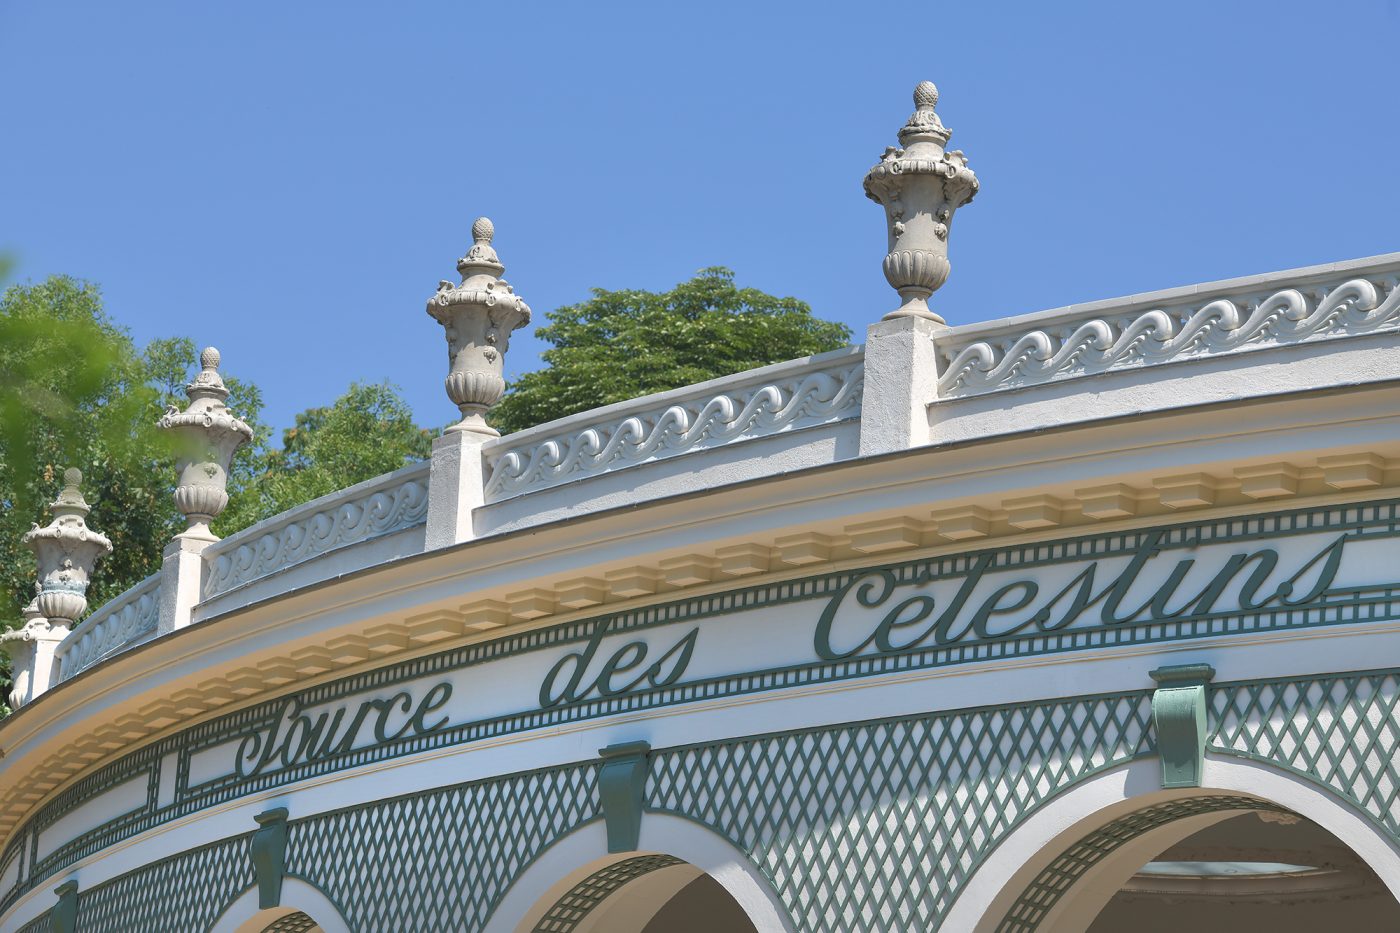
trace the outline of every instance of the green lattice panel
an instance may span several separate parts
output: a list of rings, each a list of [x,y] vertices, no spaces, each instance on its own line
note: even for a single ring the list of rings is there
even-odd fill
[[[1226,685],[1209,691],[1213,731],[1209,741],[1210,748],[1276,762],[1333,789],[1381,824],[1393,836],[1400,838],[1400,756],[1396,756],[1400,746],[1400,677],[1393,671]]]
[[[249,835],[225,840],[163,861],[123,876],[87,891],[79,890],[78,927],[82,933],[164,933],[207,930],[235,897],[255,882],[248,857]]]
[[[538,771],[399,798],[289,823],[288,871],[310,880],[340,907],[352,928],[360,931],[481,930],[494,906],[518,873],[555,839],[597,816],[596,766],[591,764],[550,771]]]
[[[848,932],[934,930],[980,859],[1029,811],[1069,783],[1146,752],[1151,703],[1146,692],[874,722],[824,731],[805,731],[656,753],[647,790],[648,806],[692,817],[715,828],[754,858],[779,893],[799,930]]]
[[[51,916],[47,912],[19,929],[18,933],[51,933],[52,929]]]

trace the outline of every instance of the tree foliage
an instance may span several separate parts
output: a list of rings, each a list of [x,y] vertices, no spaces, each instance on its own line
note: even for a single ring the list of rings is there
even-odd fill
[[[257,463],[256,481],[232,499],[218,529],[223,534],[306,502],[426,458],[431,450],[431,433],[415,425],[411,412],[392,385],[356,383],[330,406],[309,409],[296,416],[294,426],[284,432],[282,448],[262,450]]]
[[[548,367],[519,377],[490,416],[491,423],[503,432],[514,431],[596,407],[846,346],[851,334],[846,326],[814,317],[807,303],[794,298],[779,298],[751,288],[738,288],[731,271],[713,266],[667,292],[594,289],[592,299],[549,312],[548,323],[535,334],[553,346],[541,354]]]
[[[57,494],[63,469],[74,465],[84,472],[83,492],[92,509],[87,523],[113,540],[114,552],[99,562],[89,591],[89,606],[98,606],[158,570],[164,545],[184,526],[171,498],[176,474],[170,439],[154,425],[165,406],[188,404],[184,388],[198,370],[196,343],[185,337],[156,339],[141,349],[105,313],[97,287],[66,277],[53,277],[41,283],[10,287],[0,298],[0,546],[0,627],[13,626],[34,590],[34,557],[19,541],[31,524],[49,521],[47,505]],[[427,457],[430,437],[414,425],[408,409],[390,385],[355,385],[333,405],[302,412],[279,450],[269,446],[270,430],[261,420],[262,398],[257,386],[224,372],[231,409],[254,428],[254,440],[236,453],[229,475],[230,507],[214,522],[213,531],[224,536],[308,500]]]
[[[19,540],[32,523],[44,523],[65,467],[82,469],[89,525],[112,539],[115,551],[99,563],[87,596],[95,608],[158,570],[163,548],[183,525],[171,495],[176,475],[171,440],[154,426],[165,406],[187,404],[184,388],[197,371],[197,345],[186,337],[158,339],[138,349],[127,332],[108,317],[96,286],[59,275],[40,283],[12,286],[0,296],[0,588],[0,628],[13,626],[34,591],[34,558]],[[537,334],[553,346],[543,354],[547,368],[518,378],[493,415],[502,430],[515,430],[599,406],[844,346],[851,336],[845,326],[816,319],[804,302],[735,286],[731,272],[712,267],[667,292],[595,290],[590,300],[553,311]],[[224,372],[231,409],[254,428],[255,439],[236,454],[229,476],[230,505],[212,527],[221,537],[321,496],[428,457],[432,434],[416,425],[393,385],[355,383],[331,405],[303,411],[275,448],[261,419],[262,399],[256,386]],[[9,690],[0,666],[0,696]]]

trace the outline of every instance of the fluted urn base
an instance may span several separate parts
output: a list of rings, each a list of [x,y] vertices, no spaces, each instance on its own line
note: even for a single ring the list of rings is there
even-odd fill
[[[50,588],[40,591],[36,600],[39,611],[51,624],[70,625],[83,616],[88,606],[84,591]]]
[[[886,320],[912,316],[932,320],[940,324],[945,323],[942,317],[929,310],[927,300],[948,278],[950,267],[946,256],[933,250],[904,248],[892,250],[885,258],[883,268],[887,281],[896,289],[902,301],[901,307],[884,316]]]
[[[448,396],[458,407],[463,417],[462,421],[446,429],[447,432],[469,432],[491,437],[499,437],[500,433],[486,422],[485,414],[504,394],[505,382],[502,376],[491,371],[475,370],[452,371],[444,382]]]
[[[225,489],[215,485],[183,484],[176,489],[174,498],[178,509],[186,518],[188,525],[180,537],[210,540],[218,540],[209,527],[211,522],[220,514],[227,505],[229,498]]]

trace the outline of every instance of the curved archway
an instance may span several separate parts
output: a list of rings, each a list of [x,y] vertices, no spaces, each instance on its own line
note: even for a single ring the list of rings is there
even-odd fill
[[[597,929],[615,933],[641,933],[671,905],[674,910],[678,897],[708,898],[710,903],[729,903],[756,933],[793,933],[794,928],[773,889],[743,853],[716,833],[692,821],[672,815],[648,812],[643,819],[638,852],[608,855],[603,822],[592,822],[555,842],[513,882],[487,924],[486,933],[531,933],[536,930],[584,933]]]
[[[335,905],[315,886],[299,878],[288,876],[283,881],[280,907],[260,910],[256,885],[247,889],[232,902],[211,928],[211,933],[350,933],[350,928]]]
[[[1097,775],[1066,790],[1024,821],[990,853],[974,873],[944,919],[943,928],[991,933],[1000,930],[1083,929],[1103,905],[1121,882],[1163,850],[1223,820],[1253,809],[1297,814],[1324,830],[1352,851],[1396,899],[1400,901],[1400,848],[1383,830],[1329,790],[1295,774],[1255,760],[1208,755],[1201,788],[1162,790],[1157,759],[1148,757]],[[1100,847],[1117,852],[1112,860],[1101,859]]]

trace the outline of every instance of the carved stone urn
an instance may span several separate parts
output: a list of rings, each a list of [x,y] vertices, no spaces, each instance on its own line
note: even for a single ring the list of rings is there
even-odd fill
[[[53,657],[57,647],[69,633],[69,628],[61,622],[54,626],[44,619],[38,607],[37,596],[22,609],[22,625],[17,629],[0,633],[0,650],[8,654],[11,660],[12,689],[7,698],[11,708],[17,708],[29,702],[39,693],[48,689],[53,677],[55,665]]]
[[[227,479],[232,457],[238,448],[252,439],[253,429],[230,412],[225,403],[229,393],[218,372],[221,359],[218,350],[210,346],[201,352],[201,370],[185,389],[190,402],[184,412],[172,405],[157,423],[157,427],[174,433],[179,480],[174,496],[177,507],[187,520],[187,527],[180,537],[217,541],[208,525],[228,504]]]
[[[947,279],[950,269],[946,244],[954,211],[974,198],[980,185],[961,151],[944,151],[952,132],[944,127],[934,111],[939,95],[933,82],[923,81],[914,90],[915,111],[897,134],[902,148],[888,147],[880,160],[865,176],[864,189],[868,197],[885,207],[888,230],[888,253],[882,266],[888,283],[897,291],[903,303],[885,319],[909,316],[921,317],[944,323],[942,318],[928,309],[927,300]]]
[[[50,507],[54,518],[42,529],[36,524],[20,540],[35,553],[38,569],[39,590],[35,602],[38,615],[53,625],[70,625],[83,615],[87,607],[86,592],[96,561],[112,552],[112,544],[107,537],[86,527],[85,518],[90,510],[79,489],[82,478],[80,470],[70,468],[64,472],[64,488]]]
[[[512,331],[530,323],[530,308],[501,276],[505,270],[491,244],[495,228],[489,218],[481,217],[472,224],[473,245],[456,265],[462,281],[456,285],[447,280],[440,281],[437,293],[427,303],[427,313],[444,326],[449,352],[449,374],[445,381],[447,394],[463,416],[461,422],[446,429],[450,432],[469,432],[494,437],[500,434],[485,421],[485,414],[504,394],[503,361]]]

